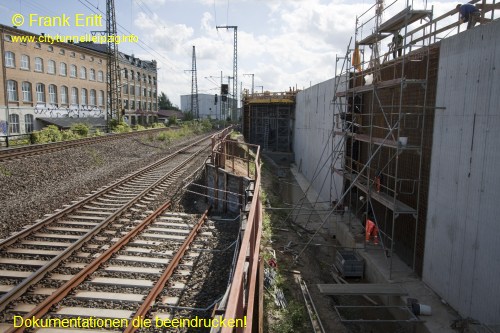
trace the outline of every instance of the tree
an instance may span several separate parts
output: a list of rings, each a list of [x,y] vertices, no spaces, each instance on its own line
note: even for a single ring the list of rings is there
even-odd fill
[[[159,97],[159,109],[164,110],[178,110],[180,109],[176,106],[172,104],[167,95],[163,92],[162,91]]]

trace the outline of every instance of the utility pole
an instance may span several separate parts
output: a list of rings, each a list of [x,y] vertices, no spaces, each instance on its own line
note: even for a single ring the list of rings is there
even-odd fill
[[[116,17],[114,0],[106,0],[106,22],[107,46],[107,69],[108,75],[107,90],[108,94],[107,115],[108,130],[109,130],[110,120],[116,118],[120,123],[121,117],[121,96],[120,73],[118,55],[118,46],[116,43],[117,38]]]
[[[192,74],[191,100],[191,113],[195,119],[199,119],[199,100],[198,95],[197,78],[196,57],[195,50],[195,46],[193,46],[192,59],[192,69],[190,70],[185,70],[185,72],[191,72]]]
[[[197,119],[199,118],[199,102],[198,95],[197,78],[196,57],[195,51],[195,47],[193,44],[192,63],[192,79],[191,100],[191,111],[194,117]]]
[[[237,26],[216,26],[217,29],[221,28],[232,29],[234,30],[234,43],[233,52],[234,50],[233,57],[233,96],[234,98],[233,103],[233,107],[235,114],[237,111],[238,103],[237,82],[237,30]]]
[[[253,96],[254,92],[254,74],[242,74],[245,76],[252,76],[252,86],[251,93]]]

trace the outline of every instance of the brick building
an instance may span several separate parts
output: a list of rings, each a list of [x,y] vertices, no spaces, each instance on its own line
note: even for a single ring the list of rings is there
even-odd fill
[[[76,118],[91,117],[104,119],[106,115],[107,94],[106,75],[107,61],[106,44],[89,44],[21,42],[15,40],[16,36],[39,36],[32,33],[0,24],[0,47],[3,55],[0,60],[2,71],[0,95],[0,136],[8,135],[25,134],[43,127],[42,122],[36,119],[65,117]],[[135,57],[120,53],[120,66],[122,70],[122,99],[127,121],[131,124],[147,124],[157,120],[157,70],[156,61],[144,61]]]

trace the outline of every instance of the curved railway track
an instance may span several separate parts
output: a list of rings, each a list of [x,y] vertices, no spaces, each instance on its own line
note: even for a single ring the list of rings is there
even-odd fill
[[[155,129],[149,129],[145,131],[122,133],[109,134],[107,135],[74,140],[40,144],[35,144],[21,147],[0,149],[0,161],[20,158],[58,151],[79,146],[91,145],[97,143],[115,140],[135,136],[142,134],[158,133],[163,131],[170,130],[169,128],[159,128]]]
[[[179,150],[159,161],[94,192],[38,222],[34,225],[0,242],[0,293],[0,311],[6,313],[23,313],[31,310],[41,301],[71,279],[96,258],[100,258],[112,247],[109,246],[128,236],[129,230],[135,230],[138,221],[148,214],[167,198],[166,191],[172,190],[173,182],[178,181],[180,176],[196,158],[200,158],[201,154],[207,151],[208,137]],[[150,231],[185,237],[185,228],[173,221],[162,224],[157,221]],[[143,246],[134,251],[130,248],[126,251],[145,257],[148,253]],[[44,282],[46,287],[36,289],[32,287],[39,281]],[[117,262],[133,259],[124,254]],[[54,272],[61,269],[64,260],[63,274]],[[23,303],[23,298],[31,299],[31,303]],[[151,251],[156,257],[161,253]],[[166,226],[166,231],[157,229]],[[146,240],[145,247],[151,245]],[[156,243],[163,238],[156,238]]]

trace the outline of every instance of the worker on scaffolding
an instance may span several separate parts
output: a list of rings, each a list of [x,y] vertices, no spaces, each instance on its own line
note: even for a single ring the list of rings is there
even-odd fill
[[[459,4],[455,7],[458,9],[460,16],[460,20],[464,23],[468,23],[467,27],[467,31],[468,30],[474,27],[480,20],[481,15],[479,9],[475,6],[471,4],[467,3],[462,5]]]
[[[397,51],[397,56],[400,57],[402,56],[403,44],[404,37],[398,32],[396,34],[395,32],[392,39],[393,59],[396,59],[396,53]]]
[[[369,218],[366,218],[365,227],[365,239],[366,243],[370,243],[370,239],[371,239],[373,235],[373,242],[374,246],[379,244],[378,237],[378,228],[374,222]]]

